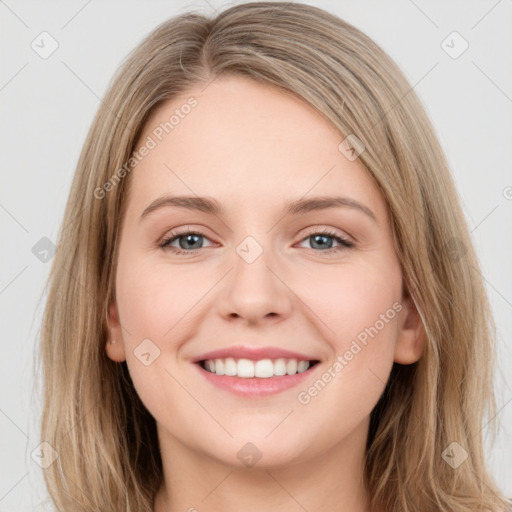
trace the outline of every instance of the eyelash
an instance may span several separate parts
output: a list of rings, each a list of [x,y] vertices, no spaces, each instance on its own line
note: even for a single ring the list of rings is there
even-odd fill
[[[159,243],[159,247],[165,250],[169,250],[177,255],[192,255],[201,249],[181,250],[169,245],[172,242],[182,237],[193,234],[206,238],[209,238],[199,231],[187,230],[185,231],[171,233]],[[334,232],[327,229],[313,232],[302,239],[301,242],[303,242],[312,236],[319,235],[327,236],[340,243],[340,246],[324,250],[315,251],[315,249],[311,249],[312,251],[330,254],[339,252],[341,250],[348,249],[354,247],[354,243],[341,236]]]

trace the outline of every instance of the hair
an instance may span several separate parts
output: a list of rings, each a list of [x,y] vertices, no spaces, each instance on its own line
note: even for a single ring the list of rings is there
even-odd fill
[[[128,171],[108,189],[104,185],[128,162],[151,113],[164,102],[221,76],[243,76],[287,92],[312,106],[339,131],[341,141],[352,133],[365,145],[359,157],[387,203],[396,251],[402,270],[405,291],[413,300],[425,330],[426,346],[420,361],[410,365],[394,364],[387,386],[371,415],[364,470],[365,482],[372,510],[437,512],[504,511],[511,502],[501,494],[486,467],[482,437],[485,417],[492,423],[496,409],[492,375],[495,358],[495,329],[477,259],[445,156],[422,104],[398,66],[376,43],[355,27],[320,8],[293,2],[252,2],[231,7],[210,18],[192,11],[170,19],[157,27],[127,56],[114,76],[94,118],[76,167],[49,279],[39,351],[43,376],[42,439],[52,445],[60,457],[43,473],[52,499],[59,511],[150,512],[163,475],[155,421],[139,399],[125,363],[115,363],[106,356],[105,345],[108,338],[108,306],[115,298],[115,275],[120,232],[131,175]],[[456,470],[443,460],[442,452],[455,441],[469,456]]]

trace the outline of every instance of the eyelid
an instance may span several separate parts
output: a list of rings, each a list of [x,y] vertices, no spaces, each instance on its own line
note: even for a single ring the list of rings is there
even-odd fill
[[[165,244],[170,242],[171,240],[180,238],[181,236],[185,236],[189,234],[195,234],[209,240],[213,245],[217,244],[204,232],[203,228],[196,228],[190,225],[187,225],[168,230],[166,232],[158,241],[157,244],[160,247],[166,248]],[[186,251],[191,253],[198,250],[198,249],[194,250],[190,250]]]
[[[161,241],[172,236],[176,236],[191,233],[195,233],[200,234],[207,237],[206,232],[212,230],[209,230],[205,227],[199,224],[184,224],[186,225],[181,225],[177,227],[165,229],[164,234],[160,238]]]
[[[202,228],[196,229],[191,226],[185,226],[169,230],[159,239],[158,243],[171,238],[189,234],[197,234],[209,239],[211,238],[202,231]],[[330,236],[338,236],[345,239],[355,240],[355,238],[348,234],[338,232],[335,228],[325,227],[318,227],[314,226],[310,228],[305,228],[308,230],[307,234],[302,235],[300,241],[302,241],[309,236],[316,234],[327,234]]]
[[[307,237],[316,234],[329,234],[329,236],[336,236],[342,238],[346,240],[354,243],[358,240],[354,237],[348,233],[337,228],[331,227],[326,225],[322,226],[315,225],[309,228],[305,228],[306,230],[306,234],[302,236],[302,240]]]

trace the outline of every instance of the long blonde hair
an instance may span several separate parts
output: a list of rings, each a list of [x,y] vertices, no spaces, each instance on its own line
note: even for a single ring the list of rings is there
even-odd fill
[[[318,8],[293,2],[256,2],[234,6],[211,18],[192,12],[170,19],[155,29],[126,59],[114,78],[89,131],[75,172],[51,272],[40,347],[44,384],[43,438],[60,456],[44,473],[49,492],[59,511],[151,512],[155,494],[163,479],[155,422],[136,394],[125,363],[116,364],[105,356],[108,304],[113,300],[119,234],[131,175],[128,170],[105,194],[105,184],[128,162],[149,116],[162,102],[221,75],[242,75],[285,90],[311,105],[339,130],[341,140],[353,133],[366,147],[359,157],[387,202],[405,285],[420,314],[427,337],[426,351],[415,365],[394,365],[385,391],[371,415],[364,477],[372,510],[383,509],[387,512],[430,511],[503,511],[510,502],[502,496],[488,472],[484,458],[482,431],[484,418],[494,418],[495,406],[492,378],[495,350],[492,318],[474,250],[443,152],[417,95],[393,60],[359,29]],[[449,447],[469,456],[457,469],[445,461]]]

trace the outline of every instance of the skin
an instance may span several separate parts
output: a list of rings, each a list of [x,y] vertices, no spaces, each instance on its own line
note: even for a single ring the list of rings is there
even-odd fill
[[[404,295],[401,270],[393,244],[386,204],[359,159],[349,161],[337,147],[344,138],[309,105],[287,94],[242,77],[220,77],[205,88],[197,87],[155,109],[140,139],[137,148],[160,122],[164,122],[192,95],[199,104],[133,169],[126,213],[123,222],[116,279],[116,300],[110,306],[110,338],[105,350],[112,361],[126,361],[137,393],[156,421],[164,469],[164,482],[155,499],[154,512],[202,511],[261,511],[269,507],[277,511],[349,510],[353,512],[369,512],[366,492],[362,484],[364,457],[370,414],[384,389],[394,362],[410,365],[421,357],[425,340],[419,317],[410,299]],[[322,366],[302,385],[269,397],[251,398],[237,396],[208,383],[190,360],[209,351],[243,344],[250,346],[274,346],[316,356]],[[307,405],[297,401],[298,392],[307,390],[350,346],[357,335],[373,324],[396,302],[403,307]],[[282,217],[284,205],[294,200],[328,195],[346,196],[370,208],[376,219],[353,207],[337,207]],[[160,208],[140,220],[143,210],[157,198],[168,194],[213,197],[225,210],[219,215],[172,206]],[[172,241],[174,249],[197,248],[193,255],[180,255],[157,245],[167,234],[186,227],[205,235],[188,243],[186,237]],[[235,250],[248,235],[254,238],[264,251],[253,263],[246,262]],[[151,339],[161,354],[147,367],[133,353],[143,339]],[[236,454],[249,441],[261,452],[261,459],[250,468]],[[330,237],[320,247],[313,235],[327,228],[354,243],[349,249]]]

